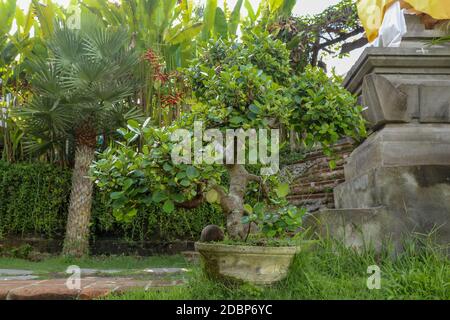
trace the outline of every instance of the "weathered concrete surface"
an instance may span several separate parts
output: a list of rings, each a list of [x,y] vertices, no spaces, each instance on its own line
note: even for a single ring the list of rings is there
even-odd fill
[[[36,279],[39,277],[32,274],[35,273],[31,270],[15,269],[0,269],[0,281],[13,280],[31,280]]]
[[[32,270],[16,269],[0,269],[0,276],[19,276],[30,275],[34,273]]]
[[[446,31],[445,20],[439,23],[431,29],[426,29],[419,16],[415,15],[405,15],[405,19],[407,24],[407,33],[403,35],[400,47],[411,48],[415,48],[428,47],[429,42],[435,39],[448,35]],[[444,43],[439,45],[439,47],[449,47],[450,44]]]
[[[311,227],[316,232],[324,237],[331,237],[342,241],[345,246],[361,251],[369,249],[374,249],[379,252],[385,243],[391,242],[395,245],[394,250],[401,251],[400,245],[403,237],[407,233],[407,228],[404,224],[401,219],[391,214],[383,207],[375,207],[377,208],[354,209],[327,209],[306,217],[305,227]]]
[[[441,81],[438,83],[408,83],[396,84],[396,80],[388,80],[389,77],[375,74],[370,74],[365,76],[363,80],[362,103],[366,108],[363,115],[375,130],[387,123],[405,123],[409,122],[432,123],[450,123],[450,81]]]
[[[153,275],[160,275],[158,276],[166,275],[179,274],[184,273],[188,271],[188,269],[184,268],[147,268],[149,269],[144,269],[144,272],[149,273]]]
[[[419,84],[431,86],[447,84],[450,79],[450,49],[429,47],[424,49],[410,48],[379,48],[371,47],[365,49],[355,64],[348,73],[344,81],[344,86],[351,92],[359,96],[362,92],[362,85],[365,76],[369,74],[375,74],[383,76],[390,81],[397,87],[401,86],[406,87]],[[413,103],[415,98],[411,97]]]
[[[363,82],[363,92],[362,99],[363,105],[367,107],[363,113],[366,120],[368,120],[372,127],[376,128],[386,123],[393,122],[408,122],[411,120],[411,116],[407,111],[407,95],[397,88],[388,80],[385,77],[374,74],[365,75]]]
[[[362,248],[366,242],[372,242],[378,251],[386,239],[390,239],[398,250],[401,246],[401,238],[416,233],[427,234],[433,231],[437,241],[444,244],[450,244],[450,46],[424,46],[424,42],[440,34],[441,30],[427,30],[413,17],[407,17],[408,33],[403,40],[400,48],[367,48],[347,75],[343,85],[358,97],[366,109],[364,115],[371,125],[372,133],[348,158],[344,166],[345,182],[334,188],[335,210],[323,211],[313,216],[320,223],[315,224],[321,232],[326,228],[332,236],[342,239],[346,245]]]
[[[32,280],[40,278],[38,276],[30,275],[19,275],[17,276],[0,276],[0,281],[18,280]]]
[[[450,166],[438,166],[423,165],[419,166],[383,167],[374,169],[335,188],[336,208],[369,208],[381,206],[385,206],[387,211],[391,216],[401,220],[410,233],[414,232],[426,234],[436,231],[436,239],[439,243],[446,244],[450,243]]]
[[[200,255],[205,272],[210,276],[216,279],[228,281],[243,281],[261,285],[268,285],[283,279],[286,275],[294,256],[301,248],[295,247],[265,247],[233,245],[206,243],[196,242],[195,246]]]
[[[415,166],[422,165],[431,165],[450,166],[450,125],[446,124],[412,124],[389,124],[383,127],[383,129],[372,134],[357,148],[353,151],[344,167],[345,179],[347,182],[373,169],[381,167]]]

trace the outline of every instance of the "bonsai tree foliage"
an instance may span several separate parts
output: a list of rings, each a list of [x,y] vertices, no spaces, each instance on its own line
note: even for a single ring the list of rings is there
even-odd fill
[[[150,118],[141,125],[136,120],[129,120],[127,128],[119,129],[124,141],[112,145],[99,155],[99,159],[92,165],[91,174],[100,190],[110,195],[109,201],[113,210],[113,214],[117,221],[125,223],[132,221],[139,211],[151,206],[159,206],[164,213],[171,213],[177,207],[190,209],[199,206],[203,200],[203,195],[206,190],[208,181],[220,181],[222,171],[212,166],[203,166],[172,163],[171,152],[176,144],[170,139],[171,133],[178,127],[158,128],[149,126]],[[144,146],[140,150],[137,141]]]
[[[361,117],[362,107],[358,105],[356,97],[351,94],[341,86],[342,79],[335,75],[329,77],[322,68],[318,67],[307,66],[302,74],[292,77],[291,94],[290,117],[290,125],[299,135],[304,145],[308,147],[311,147],[317,144],[321,147],[325,155],[332,156],[332,147],[341,137],[349,137],[357,141],[366,135],[365,120]],[[330,166],[334,167],[334,161],[330,161]]]
[[[190,142],[188,148],[197,143],[199,138],[195,136],[196,126],[200,123],[203,129],[217,129],[222,136],[230,131],[252,129],[278,129],[282,124],[296,130],[307,144],[321,144],[329,154],[331,144],[344,134],[355,137],[363,133],[364,125],[355,98],[338,85],[337,81],[329,79],[322,71],[310,68],[298,77],[292,76],[289,58],[289,52],[280,40],[276,40],[260,28],[246,29],[241,39],[211,41],[206,43],[186,73],[192,90],[191,112],[185,114],[170,127],[157,129],[149,126],[149,120],[142,125],[135,121],[129,121],[127,128],[118,130],[125,139],[108,148],[92,166],[91,174],[100,189],[110,193],[110,198],[116,219],[127,222],[147,206],[162,206],[162,212],[172,212],[176,206],[193,207],[205,198],[210,202],[218,202],[226,216],[226,226],[229,237],[236,240],[246,239],[250,228],[245,228],[245,224],[258,223],[263,233],[269,237],[279,236],[286,232],[291,232],[300,226],[300,220],[305,211],[286,206],[289,187],[286,183],[279,183],[276,175],[262,176],[259,169],[267,163],[245,164],[238,158],[239,147],[251,143],[243,142],[238,135],[233,135],[213,162],[175,162],[173,156],[179,141],[171,139],[178,129],[184,129],[181,139]],[[259,185],[258,194],[264,196],[264,200],[246,202],[250,185]],[[201,144],[200,153],[204,154],[210,145],[216,146],[212,142],[205,147]],[[276,144],[276,136],[266,143],[271,147]],[[271,156],[277,156],[276,148],[272,149]],[[245,155],[250,157],[250,151]]]
[[[323,146],[326,154],[331,155],[331,147],[340,137],[349,136],[356,138],[365,134],[364,122],[360,114],[361,108],[357,106],[356,99],[338,84],[337,79],[329,79],[321,69],[308,67],[302,75],[292,76],[293,71],[290,67],[289,52],[280,40],[275,40],[266,32],[256,28],[246,30],[240,42],[234,41],[210,43],[193,63],[189,71],[195,97],[201,105],[193,107],[193,118],[200,119],[210,128],[233,129],[238,127],[245,128],[277,128],[282,123],[293,129],[301,135],[303,143],[307,145],[319,144]],[[227,218],[227,230],[231,238],[242,239],[246,234],[242,219],[246,210],[244,199],[248,182],[255,181],[260,183],[263,193],[269,198],[274,197],[268,191],[261,176],[249,173],[244,165],[234,162],[225,165],[229,175],[229,186],[225,189],[217,185],[212,187],[218,193],[220,203]],[[283,198],[289,192],[277,192],[275,198]],[[282,185],[275,190],[285,189]]]
[[[247,129],[276,128],[279,123],[288,121],[287,117],[289,101],[287,87],[290,69],[289,64],[289,52],[281,42],[272,39],[267,32],[255,28],[246,30],[241,42],[233,41],[220,41],[208,43],[198,58],[192,62],[192,66],[188,72],[193,88],[194,95],[198,102],[192,111],[192,119],[201,120],[206,128],[217,128],[223,130],[240,128]],[[229,176],[229,184],[226,189],[218,185],[211,186],[217,192],[220,204],[227,218],[227,231],[230,237],[236,239],[244,239],[246,234],[242,220],[244,214],[244,199],[248,183],[254,181],[260,184],[265,195],[269,196],[268,188],[264,184],[262,177],[248,172],[245,166],[239,162],[236,156],[233,163],[227,162],[225,166]],[[234,146],[238,145],[236,140]]]
[[[130,73],[138,61],[138,57],[130,46],[130,40],[125,29],[104,27],[99,23],[93,23],[94,19],[89,19],[89,23],[82,23],[81,29],[70,29],[65,26],[55,26],[55,30],[48,43],[48,59],[36,58],[31,64],[34,74],[31,82],[35,93],[31,102],[20,110],[20,116],[24,121],[28,132],[38,138],[49,138],[49,142],[65,144],[69,139],[74,139],[74,165],[68,219],[63,254],[80,256],[88,253],[89,228],[93,183],[87,176],[89,168],[94,158],[98,135],[119,125],[120,121],[138,115],[134,112],[127,112],[125,101],[134,92],[135,84]]]

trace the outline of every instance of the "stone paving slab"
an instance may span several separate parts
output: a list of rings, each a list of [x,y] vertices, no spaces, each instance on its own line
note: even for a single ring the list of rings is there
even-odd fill
[[[0,276],[21,276],[30,275],[34,273],[32,270],[13,269],[0,269]]]
[[[183,273],[188,271],[188,269],[184,268],[147,268],[149,269],[144,269],[144,272],[149,273],[156,275],[161,275],[176,274]]]
[[[81,268],[80,270],[82,275],[86,275],[105,274],[110,274],[119,273],[125,270],[117,269],[99,269],[85,268]]]
[[[54,300],[77,299],[89,300],[105,296],[112,293],[123,293],[132,290],[139,289],[148,290],[174,286],[183,284],[184,280],[136,280],[131,278],[117,277],[106,278],[102,277],[89,277],[81,279],[80,289],[69,289],[66,285],[66,279],[32,280],[16,280],[0,281],[0,300]]]
[[[4,277],[0,275],[0,281],[18,280],[32,280],[40,278],[38,276],[28,275],[12,276],[8,276]]]

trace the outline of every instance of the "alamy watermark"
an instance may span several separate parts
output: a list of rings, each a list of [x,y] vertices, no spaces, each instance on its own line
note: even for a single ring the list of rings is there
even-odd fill
[[[278,129],[226,129],[224,133],[218,129],[211,129],[203,130],[203,121],[195,121],[193,132],[186,129],[177,129],[171,135],[171,140],[175,145],[171,153],[172,160],[174,164],[261,164],[265,166],[260,169],[260,175],[271,175],[276,174],[279,170],[279,144],[280,138]]]
[[[80,290],[81,286],[81,269],[79,266],[75,265],[71,265],[66,269],[66,273],[71,275],[67,278],[66,283],[66,287],[70,290]]]
[[[367,273],[371,275],[367,278],[367,282],[366,283],[369,290],[377,289],[381,289],[381,270],[379,266],[375,265],[368,266]]]

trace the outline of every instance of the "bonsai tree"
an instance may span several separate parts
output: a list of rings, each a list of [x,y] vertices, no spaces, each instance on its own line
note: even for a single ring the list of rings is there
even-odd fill
[[[264,129],[277,128],[281,122],[287,123],[289,111],[289,93],[288,89],[290,69],[289,62],[289,52],[281,41],[273,40],[267,32],[255,28],[246,30],[240,42],[235,40],[211,42],[206,45],[197,59],[193,61],[192,66],[188,72],[192,85],[194,95],[198,103],[193,108],[191,117],[196,120],[201,120],[206,128],[217,128],[224,132],[228,129]],[[219,202],[227,219],[227,233],[233,239],[244,239],[247,233],[242,222],[244,214],[245,196],[247,187],[250,182],[258,182],[265,196],[269,197],[269,190],[266,186],[261,176],[249,172],[244,164],[239,163],[238,159],[234,156],[234,162],[227,161],[225,167],[229,176],[229,184],[226,189],[217,184],[210,186],[218,193]],[[236,138],[233,146],[237,147],[238,143]]]
[[[215,129],[223,133],[231,129],[277,129],[282,124],[296,130],[304,139],[305,144],[321,144],[328,151],[337,138],[343,135],[357,136],[364,128],[355,99],[335,82],[313,68],[298,77],[292,77],[289,62],[289,52],[281,41],[272,39],[267,32],[255,28],[245,32],[241,40],[216,41],[207,43],[186,73],[192,88],[193,98],[191,112],[185,114],[169,128],[151,128],[147,120],[143,125],[129,120],[127,128],[119,130],[125,141],[118,142],[100,155],[100,159],[93,164],[91,173],[100,189],[109,193],[115,217],[123,222],[131,219],[146,206],[161,206],[163,212],[171,212],[178,206],[195,205],[204,198],[210,202],[219,202],[226,217],[226,226],[229,237],[236,240],[246,239],[251,223],[259,223],[263,234],[272,237],[296,230],[300,225],[304,211],[287,206],[285,198],[289,192],[288,184],[277,182],[276,175],[262,177],[260,170],[261,164],[246,165],[237,157],[238,147],[246,144],[236,136],[214,162],[180,163],[174,161],[173,153],[178,144],[169,137],[179,129],[184,129],[182,139],[189,142],[189,149],[199,138],[188,134],[195,130],[195,124],[201,122],[203,129]],[[256,182],[266,201],[259,201],[252,206],[245,202],[249,185]],[[233,148],[232,161],[220,161],[229,156],[228,146]],[[274,214],[265,214],[273,208]],[[268,188],[269,182],[276,187]],[[206,147],[201,149],[201,153],[205,153]],[[271,139],[268,144],[276,144]],[[137,141],[143,145],[141,150]]]
[[[31,102],[20,111],[20,115],[24,120],[27,131],[38,139],[47,141],[47,144],[58,143],[64,145],[73,140],[74,148],[74,163],[70,201],[63,254],[77,256],[88,254],[89,228],[93,185],[88,176],[89,167],[94,159],[98,135],[124,124],[119,121],[138,114],[134,112],[127,112],[125,100],[134,92],[135,84],[130,73],[139,59],[131,46],[126,30],[115,28],[106,28],[99,24],[82,24],[80,30],[70,29],[65,26],[57,26],[48,44],[48,59],[36,59],[30,64],[34,72],[32,84],[35,93]]]
[[[331,147],[340,137],[349,136],[355,138],[365,134],[364,122],[360,114],[361,110],[353,96],[339,85],[337,77],[329,79],[322,69],[309,67],[300,76],[294,76],[289,63],[289,52],[281,41],[272,39],[268,33],[255,28],[246,30],[241,42],[234,41],[209,43],[195,61],[189,71],[195,97],[200,105],[193,108],[193,119],[203,120],[207,127],[225,130],[239,128],[277,128],[282,123],[293,129],[302,137],[302,142],[309,146],[316,144],[321,145],[327,155],[331,155]],[[252,181],[260,183],[262,191],[268,198],[279,198],[287,195],[288,187],[284,185],[279,186],[275,195],[270,195],[262,177],[248,172],[245,165],[237,163],[225,164],[229,177],[228,189],[216,184],[213,188],[218,194],[220,203],[227,218],[227,232],[232,239],[242,239],[247,235],[242,220],[245,211],[249,212],[244,202],[247,184]],[[243,222],[249,222],[248,217]]]

